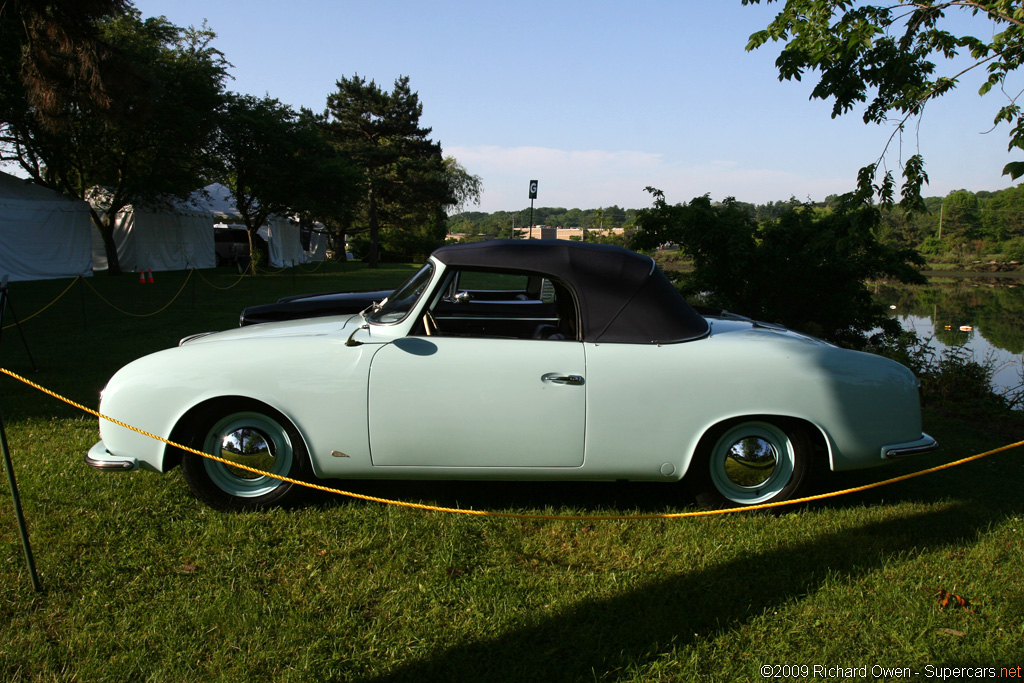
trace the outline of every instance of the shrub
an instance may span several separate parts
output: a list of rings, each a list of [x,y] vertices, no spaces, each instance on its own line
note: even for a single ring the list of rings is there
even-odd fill
[[[633,236],[632,247],[646,251],[668,242],[678,243],[682,253],[693,259],[693,271],[682,276],[682,292],[690,299],[702,298],[708,306],[721,308],[769,322],[777,322],[845,346],[862,347],[870,330],[894,325],[865,284],[867,280],[892,279],[907,283],[920,283],[925,280],[914,267],[925,263],[915,251],[883,244],[876,237],[880,214],[877,208],[850,200],[827,212],[797,203],[776,218],[758,223],[745,206],[731,199],[715,204],[705,195],[685,204],[669,205],[660,189],[648,188],[655,197],[654,207],[639,212],[636,223],[640,230]]]
[[[1024,261],[1024,237],[1017,237],[1004,241],[1001,245],[1000,250],[1007,260]]]
[[[1002,394],[993,387],[992,380],[996,369],[994,361],[990,357],[979,361],[971,351],[962,346],[953,346],[940,350],[931,345],[932,338],[919,338],[915,332],[904,332],[897,335],[882,335],[872,338],[872,345],[869,350],[897,361],[911,369],[922,382],[923,401],[926,406],[945,415],[965,420],[984,421],[995,419],[1010,421],[1019,429],[1024,413],[1013,409],[1019,402],[1019,396]]]

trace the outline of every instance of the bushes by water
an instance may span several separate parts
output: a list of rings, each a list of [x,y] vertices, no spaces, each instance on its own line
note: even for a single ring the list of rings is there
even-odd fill
[[[1016,387],[1000,392],[993,387],[992,379],[996,371],[996,363],[992,358],[979,359],[968,349],[962,346],[954,346],[939,350],[930,344],[931,339],[919,337],[915,332],[903,332],[897,335],[880,335],[872,340],[871,351],[891,358],[910,368],[921,381],[924,405],[944,415],[970,421],[994,421],[1005,427],[1019,431],[1024,425],[1024,380]]]

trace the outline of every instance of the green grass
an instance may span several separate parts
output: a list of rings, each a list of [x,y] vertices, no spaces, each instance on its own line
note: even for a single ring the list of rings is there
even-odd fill
[[[81,458],[98,436],[95,420],[3,376],[0,400],[44,593],[35,593],[29,583],[6,483],[0,485],[0,680],[7,681],[711,681],[760,680],[762,664],[908,667],[920,675],[889,680],[923,680],[927,667],[1024,665],[1024,451],[1010,451],[926,477],[773,515],[752,514],[669,521],[531,521],[457,516],[395,508],[315,492],[291,509],[245,514],[214,513],[192,500],[179,474],[101,473],[86,468]],[[22,326],[39,371],[34,374],[16,329],[5,329],[0,364],[95,408],[104,381],[124,362],[197,331],[235,326],[240,308],[291,293],[394,286],[412,272],[411,266],[366,271],[350,265],[345,273],[264,276],[221,291],[200,280],[164,312],[151,318],[126,318],[77,284],[58,304]],[[574,514],[679,511],[693,507],[682,487],[650,484],[365,483],[342,487],[405,500],[499,511]],[[837,488],[878,480],[1002,445],[1007,439],[929,414],[926,428],[944,444],[940,451],[880,470],[829,478],[823,486]],[[121,308],[142,314],[165,305],[183,283],[185,274],[157,273],[154,285],[100,276],[90,283]],[[62,290],[66,283],[14,283],[11,299],[24,319]],[[941,606],[939,589],[967,598],[970,609]],[[225,272],[205,275],[220,287],[238,279]]]

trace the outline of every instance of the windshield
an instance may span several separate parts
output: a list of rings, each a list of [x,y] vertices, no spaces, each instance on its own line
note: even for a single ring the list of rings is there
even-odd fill
[[[380,307],[365,317],[368,322],[383,324],[399,322],[406,317],[428,284],[435,268],[431,263],[427,263],[404,284],[385,300]]]

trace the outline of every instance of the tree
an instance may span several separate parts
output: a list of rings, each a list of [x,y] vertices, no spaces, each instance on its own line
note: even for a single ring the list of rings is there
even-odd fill
[[[972,192],[965,190],[957,190],[947,195],[940,207],[940,237],[955,245],[961,245],[966,241],[977,240],[981,235],[980,207],[977,196]]]
[[[1024,237],[1024,185],[1005,189],[994,194],[985,204],[985,209],[982,214],[982,220],[987,234],[993,238],[1001,241],[1014,238]]]
[[[274,98],[228,93],[218,132],[215,153],[221,166],[222,182],[231,192],[249,236],[250,254],[254,254],[254,239],[257,231],[272,215],[293,215],[326,222],[342,217],[356,198],[355,190],[361,179],[357,170],[325,140],[315,118],[306,111],[301,115]]]
[[[382,229],[398,231],[431,226],[440,233],[440,241],[444,239],[445,208],[459,201],[448,184],[440,144],[428,139],[432,129],[420,127],[422,107],[417,94],[411,91],[408,77],[398,77],[390,94],[382,91],[375,82],[356,76],[337,80],[337,91],[327,97],[326,132],[333,145],[350,156],[363,172],[363,198],[358,220],[363,223],[369,239],[367,260],[371,268],[378,265]]]
[[[446,206],[447,210],[455,214],[462,213],[468,204],[479,205],[483,189],[482,180],[479,176],[471,174],[453,157],[447,155],[444,159],[444,171],[451,198],[451,202]]]
[[[126,119],[112,119],[88,100],[64,99],[60,127],[48,127],[21,98],[4,98],[0,121],[0,149],[5,159],[13,159],[37,182],[70,196],[93,200],[92,218],[104,240],[111,275],[121,273],[113,238],[113,227],[117,212],[132,203],[158,203],[172,197],[185,197],[206,184],[214,171],[210,149],[218,120],[215,114],[222,102],[227,63],[210,44],[215,35],[207,29],[182,29],[161,18],[143,19],[134,11],[102,21],[95,27],[102,41],[132,61],[153,87],[137,90],[128,89],[109,94],[118,97],[123,108],[136,114]]]
[[[762,320],[779,323],[850,346],[862,346],[868,331],[891,323],[866,286],[868,279],[890,278],[919,284],[925,280],[913,267],[923,262],[914,250],[883,245],[874,236],[880,222],[880,210],[851,194],[837,210],[819,210],[804,204],[791,209],[776,219],[759,224],[745,207],[731,198],[717,205],[705,195],[685,204],[669,205],[660,189],[647,188],[654,197],[654,207],[640,212],[632,247],[645,250],[668,241],[675,242],[694,262],[694,270],[684,280],[683,293],[690,297],[705,296],[709,304]]]
[[[0,110],[29,108],[38,124],[51,131],[60,128],[69,109],[76,105],[84,105],[109,118],[131,118],[134,113],[118,95],[127,88],[140,89],[148,85],[125,56],[103,40],[97,28],[99,21],[124,14],[130,6],[129,0],[6,0],[0,4],[0,102]]]
[[[864,123],[885,123],[896,115],[898,136],[912,117],[920,116],[927,104],[956,88],[965,72],[984,68],[988,75],[978,94],[1001,92],[1005,98],[994,115],[994,125],[1009,124],[1009,150],[1024,150],[1024,113],[1017,103],[1018,89],[1003,90],[1007,77],[1019,67],[1024,56],[1024,10],[1013,0],[896,0],[883,4],[864,4],[849,0],[787,0],[769,27],[750,36],[747,50],[754,50],[771,41],[785,44],[776,62],[780,80],[801,79],[805,72],[816,71],[820,74],[811,97],[833,101],[832,117],[840,116],[863,104]],[[921,209],[921,185],[927,181],[922,158],[915,154],[904,162],[901,205],[906,209]],[[989,23],[978,28],[991,38],[984,40],[968,35],[957,35],[948,29],[954,10]],[[964,52],[970,56],[970,64],[956,73],[939,74],[935,59],[948,60]],[[857,183],[862,192],[871,188],[888,143],[877,161],[863,168]],[[890,171],[873,190],[884,203],[893,203],[894,185]],[[1024,162],[1014,161],[1005,166],[1004,173],[1016,178],[1024,173]],[[742,0],[743,4],[760,4],[761,0]],[[767,4],[783,0],[763,0]]]

